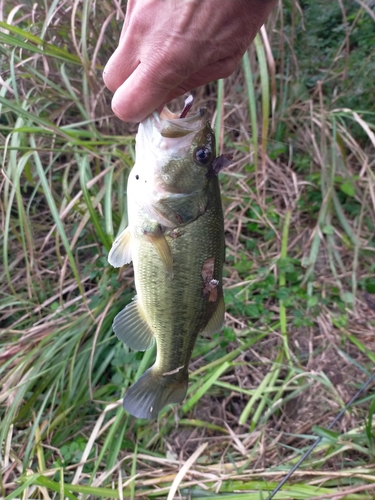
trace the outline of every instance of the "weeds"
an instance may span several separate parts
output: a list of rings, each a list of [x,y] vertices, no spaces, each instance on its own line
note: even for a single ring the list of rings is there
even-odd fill
[[[157,423],[132,419],[120,406],[125,389],[152,363],[154,352],[131,353],[113,337],[112,318],[134,295],[131,267],[116,271],[106,261],[113,237],[127,225],[125,181],[134,160],[134,128],[115,119],[110,112],[110,95],[101,81],[101,69],[117,44],[122,16],[110,1],[94,5],[91,1],[3,5],[1,28],[0,148],[2,164],[0,212],[1,229],[0,296],[1,323],[0,370],[2,495],[8,498],[172,498],[179,491],[180,497],[200,499],[265,498],[319,436],[322,441],[274,498],[372,498],[375,478],[374,457],[374,387],[369,387],[333,430],[327,427],[373,371],[374,360],[375,126],[372,92],[375,69],[373,64],[374,10],[365,2],[336,1],[323,8],[321,2],[281,2],[233,77],[196,91],[196,103],[208,106],[214,118],[219,150],[235,154],[233,164],[221,175],[227,248],[225,275],[226,325],[214,338],[199,338],[192,358],[189,393],[182,406],[164,409]]]

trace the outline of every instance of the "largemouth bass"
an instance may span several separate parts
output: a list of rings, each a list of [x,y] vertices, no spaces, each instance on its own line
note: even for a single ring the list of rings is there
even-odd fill
[[[116,336],[132,349],[142,351],[149,350],[156,339],[157,355],[155,362],[126,393],[123,402],[124,409],[136,417],[153,419],[166,404],[182,402],[186,395],[188,384],[188,366],[198,334],[211,335],[219,330],[223,324],[224,310],[222,283],[222,270],[224,258],[224,232],[222,207],[217,173],[230,161],[224,155],[215,159],[215,144],[213,131],[208,123],[205,108],[190,116],[191,100],[187,100],[181,116],[172,113],[165,107],[160,115],[156,112],[140,123],[136,139],[136,162],[129,175],[127,188],[128,202],[128,227],[115,240],[109,254],[109,263],[117,268],[133,260],[137,296],[114,318],[113,328]]]

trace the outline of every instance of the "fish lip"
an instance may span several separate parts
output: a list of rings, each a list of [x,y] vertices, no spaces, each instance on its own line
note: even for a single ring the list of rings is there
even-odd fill
[[[184,118],[180,118],[178,114],[171,112],[166,105],[160,113],[155,111],[150,117],[162,137],[173,138],[177,138],[185,136],[192,133],[196,133],[203,129],[207,121],[206,115],[207,113],[207,108],[200,108],[196,113],[191,114]]]

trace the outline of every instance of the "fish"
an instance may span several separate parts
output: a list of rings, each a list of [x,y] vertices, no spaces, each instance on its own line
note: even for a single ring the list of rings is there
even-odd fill
[[[136,138],[136,161],[129,175],[127,187],[128,207],[128,226],[114,241],[108,257],[109,263],[118,268],[133,261],[136,296],[113,320],[114,334],[132,350],[147,351],[156,343],[157,351],[155,363],[124,393],[123,408],[137,418],[155,419],[162,408],[170,403],[181,403],[185,398],[188,387],[188,368],[193,349],[198,335],[209,336],[219,331],[223,325],[225,308],[223,295],[222,274],[225,255],[224,222],[218,174],[230,161],[229,155],[215,156],[215,137],[207,118],[207,110],[203,108],[194,113],[189,113],[193,100],[188,97],[181,115],[173,113],[165,106],[160,114],[156,111],[140,123]]]

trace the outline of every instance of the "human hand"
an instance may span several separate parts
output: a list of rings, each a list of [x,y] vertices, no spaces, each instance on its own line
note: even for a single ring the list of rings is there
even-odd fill
[[[128,0],[126,15],[118,47],[109,60],[103,72],[104,82],[111,91],[115,92],[112,102],[112,108],[115,114],[124,121],[139,122],[155,110],[162,108],[165,103],[199,86],[214,80],[229,76],[235,69],[246,50],[275,4],[277,0]]]

